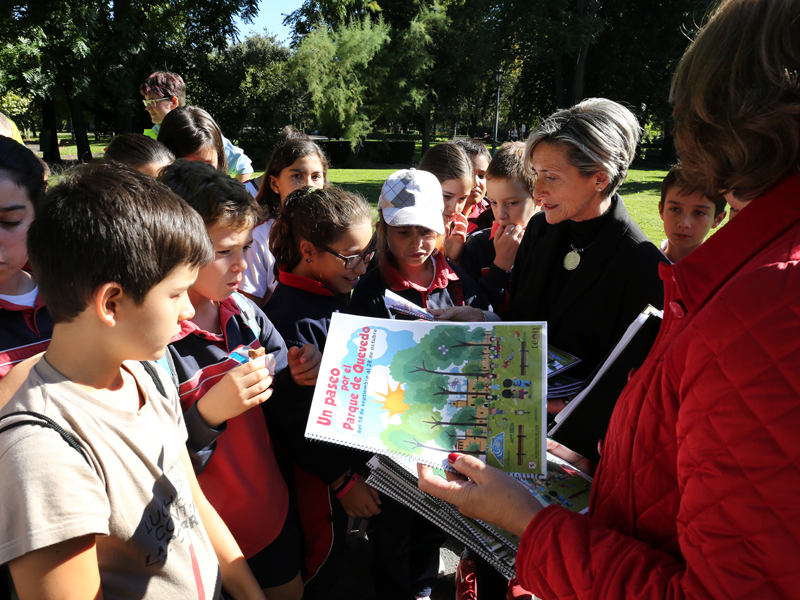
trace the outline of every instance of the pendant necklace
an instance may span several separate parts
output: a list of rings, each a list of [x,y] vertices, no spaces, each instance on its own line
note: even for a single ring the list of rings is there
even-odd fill
[[[570,243],[571,251],[566,254],[563,261],[563,265],[565,269],[571,271],[577,268],[581,261],[581,253],[590,247],[595,242],[593,242],[583,248],[576,248],[574,244]]]

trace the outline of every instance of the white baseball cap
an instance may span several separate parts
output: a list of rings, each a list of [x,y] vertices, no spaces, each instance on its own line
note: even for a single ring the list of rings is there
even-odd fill
[[[382,188],[378,204],[378,210],[382,213],[384,221],[391,226],[421,226],[440,234],[444,234],[444,224],[442,214],[444,209],[442,188],[436,177],[431,173],[414,169],[403,169],[395,172],[388,177]]]

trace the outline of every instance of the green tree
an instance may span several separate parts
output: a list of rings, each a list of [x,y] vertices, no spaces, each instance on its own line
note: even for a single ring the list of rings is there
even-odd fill
[[[237,33],[232,21],[238,14],[246,20],[257,14],[257,0],[184,0],[180,2],[165,0],[124,0],[73,2],[66,0],[38,0],[15,3],[10,19],[0,20],[0,47],[4,48],[0,61],[3,71],[2,79],[10,80],[15,88],[31,92],[42,107],[44,125],[50,136],[43,143],[47,160],[59,161],[56,133],[59,112],[66,106],[72,120],[80,158],[87,159],[91,157],[86,131],[85,112],[97,112],[99,105],[106,104],[115,115],[116,132],[130,131],[133,112],[137,105],[138,85],[147,73],[164,64],[166,56],[181,56],[178,67],[190,67],[192,58],[226,46],[228,37]]]
[[[430,142],[432,112],[437,98],[436,79],[441,73],[436,57],[437,42],[447,31],[450,21],[442,4],[434,2],[429,5],[420,4],[417,12],[408,23],[399,23],[393,28],[390,42],[386,44],[374,62],[372,70],[374,76],[372,88],[380,114],[374,116],[393,123],[413,122],[422,132],[423,153],[428,149]]]
[[[323,24],[316,25],[297,48],[293,60],[294,71],[304,84],[308,94],[310,106],[328,135],[342,137],[351,141],[354,146],[369,133],[373,121],[365,104],[369,80],[368,65],[389,37],[389,26],[380,18],[375,21],[366,16],[360,19],[354,18],[332,30]]]
[[[307,115],[306,93],[292,73],[289,64],[290,50],[265,31],[265,35],[250,35],[241,42],[230,43],[224,50],[202,56],[202,67],[188,71],[186,78],[193,102],[209,111],[227,137],[237,140],[251,158],[263,167],[266,163],[276,135],[285,125],[302,122]]]

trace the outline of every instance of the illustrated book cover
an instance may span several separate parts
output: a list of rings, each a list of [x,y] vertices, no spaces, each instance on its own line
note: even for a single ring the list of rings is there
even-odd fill
[[[432,466],[447,467],[446,458],[451,450],[473,455],[516,477],[529,477],[546,473],[546,450],[547,338],[545,322],[496,322],[464,323],[411,321],[369,318],[336,313],[332,318],[306,431],[306,437],[391,456],[407,457]]]

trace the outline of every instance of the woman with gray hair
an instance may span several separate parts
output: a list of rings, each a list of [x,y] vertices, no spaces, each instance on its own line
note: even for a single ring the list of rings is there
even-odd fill
[[[658,273],[658,264],[667,260],[632,220],[617,192],[634,157],[641,129],[633,113],[614,101],[590,98],[571,108],[558,111],[541,123],[527,139],[526,160],[536,177],[534,195],[543,210],[533,216],[526,227],[511,275],[509,310],[502,318],[511,321],[548,321],[548,344],[582,358],[569,372],[570,376],[586,380],[647,305],[663,308],[663,286]],[[612,394],[593,402],[591,418],[572,418],[570,438],[581,442],[570,445],[591,461],[599,460],[598,444],[603,438],[617,397]],[[482,560],[475,560],[479,588],[491,588],[495,596],[501,584]],[[473,319],[464,306],[439,316],[445,319]],[[548,412],[557,413],[565,406],[567,399],[548,399]],[[641,363],[622,364],[617,360],[618,372],[626,374]],[[460,569],[468,573],[472,565],[461,562]],[[509,226],[507,234],[523,236]]]
[[[571,108],[557,111],[538,126],[528,138],[526,152],[528,165],[536,176],[534,195],[543,210],[533,216],[525,229],[511,275],[508,311],[501,316],[508,321],[548,321],[548,343],[581,358],[581,362],[570,369],[570,376],[585,380],[619,340],[638,314],[649,304],[661,309],[663,305],[663,286],[658,273],[658,263],[668,262],[630,217],[617,191],[624,180],[635,153],[641,129],[635,117],[627,108],[611,100],[597,98],[585,100]],[[585,442],[580,449],[591,461],[599,459],[597,444],[603,437],[616,398],[607,398],[608,406],[593,408],[606,417],[579,424]],[[443,312],[438,318],[457,320],[482,320],[483,316],[465,306]],[[557,413],[565,406],[565,399],[549,399],[549,413]],[[523,235],[509,227],[509,235]]]
[[[507,320],[547,321],[549,342],[554,346],[580,357],[583,361],[571,369],[570,376],[586,378],[622,336],[628,326],[647,304],[663,308],[663,287],[658,275],[658,264],[665,261],[663,254],[651,243],[631,218],[617,192],[634,157],[640,134],[640,127],[634,115],[622,105],[606,99],[588,99],[571,108],[556,112],[537,127],[528,139],[526,153],[529,165],[536,175],[534,195],[543,209],[529,221],[512,273]],[[591,448],[603,437],[607,422],[590,424]],[[563,407],[563,401],[550,402],[549,411],[556,412]]]

